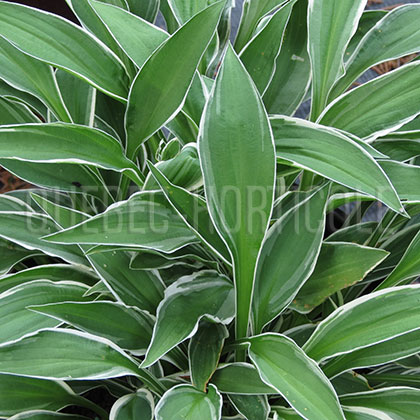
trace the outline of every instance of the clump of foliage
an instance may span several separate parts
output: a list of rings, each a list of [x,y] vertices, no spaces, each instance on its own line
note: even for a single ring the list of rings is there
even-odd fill
[[[409,4],[390,11],[364,11],[367,0],[247,0],[234,46],[229,43],[232,1],[192,0],[67,0],[80,21],[80,27],[54,15],[9,2],[0,1],[0,165],[36,187],[0,196],[0,417],[13,419],[214,420],[226,419],[416,420],[420,411],[420,287],[413,282],[420,274],[420,119],[420,62],[415,60],[391,72],[349,90],[359,76],[376,64],[420,51],[420,5]],[[375,206],[386,210],[380,221],[366,221],[365,214]],[[311,98],[309,118],[296,118],[297,109]],[[154,25],[159,8],[167,23],[167,32]]]

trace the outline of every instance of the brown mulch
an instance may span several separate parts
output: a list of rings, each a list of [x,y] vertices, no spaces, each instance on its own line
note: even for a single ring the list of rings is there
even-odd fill
[[[29,188],[30,184],[26,183],[26,182],[19,179],[0,167],[0,194],[15,190]]]
[[[377,73],[380,75],[385,74],[400,67],[401,66],[411,61],[418,56],[416,55],[418,54],[413,54],[394,60],[393,60],[385,62],[373,67],[372,69]]]

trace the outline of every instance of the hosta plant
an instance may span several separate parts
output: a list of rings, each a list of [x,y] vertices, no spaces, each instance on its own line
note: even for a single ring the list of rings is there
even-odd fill
[[[414,283],[420,271],[420,64],[415,55],[420,49],[420,4],[407,4],[390,11],[365,11],[366,0],[246,0],[236,40],[231,35],[232,0],[67,0],[81,24],[76,25],[57,16],[14,3],[0,1],[0,165],[34,187],[0,195],[0,417],[9,419],[62,420],[229,420],[305,419],[312,420],[417,420],[420,412],[420,286]],[[360,77],[374,65],[410,55],[413,60],[393,71],[364,83]],[[159,10],[166,21],[166,31],[154,24]],[[369,217],[375,209],[380,219]]]

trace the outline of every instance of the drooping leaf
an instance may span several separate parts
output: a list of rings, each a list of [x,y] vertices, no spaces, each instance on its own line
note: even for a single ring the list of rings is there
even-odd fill
[[[148,347],[152,333],[153,322],[150,316],[143,312],[112,302],[98,301],[85,303],[67,302],[60,303],[38,302],[29,302],[29,309],[43,315],[48,315],[42,319],[48,319],[47,317],[64,322],[81,330],[91,334],[109,339],[123,349],[134,351],[139,351],[144,350]]]
[[[156,406],[156,420],[219,420],[221,416],[222,404],[222,397],[214,386],[210,384],[207,394],[194,388],[189,385],[178,385],[167,391]]]
[[[3,26],[0,30],[0,77],[16,88],[29,93],[33,95],[44,103],[56,116],[63,121],[68,122],[72,121],[68,111],[58,90],[53,69],[48,65],[24,53],[9,42],[2,36]]]
[[[391,181],[401,199],[414,202],[420,202],[420,166],[411,165],[389,160],[378,162]]]
[[[216,84],[208,103],[203,117],[199,145],[200,159],[203,171],[205,190],[210,214],[217,230],[229,248],[233,259],[236,288],[237,314],[237,335],[241,337],[247,334],[256,260],[269,220],[273,199],[274,169],[274,146],[267,115],[261,100],[243,66],[231,47],[228,47],[224,61],[216,80]]]
[[[411,120],[420,113],[420,106],[417,100],[420,90],[419,86],[420,76],[420,62],[414,62],[403,66],[389,73],[368,82],[339,97],[328,106],[319,118],[321,124],[332,126],[352,133],[362,138],[382,136],[396,130]]]
[[[329,377],[335,376],[345,371],[352,369],[377,366],[416,354],[420,351],[420,330],[414,331],[383,342],[342,355],[329,361],[323,368],[324,373]]]
[[[271,81],[264,94],[263,100],[267,110],[270,114],[293,115],[303,100],[306,93],[309,88],[311,67],[307,47],[307,18],[308,0],[298,0],[293,6],[290,18],[285,31],[280,51],[275,64],[275,71]]]
[[[27,106],[22,103],[8,99],[4,97],[0,97],[0,125],[18,124],[31,123],[39,123],[40,121],[29,109]]]
[[[342,404],[354,408],[366,408],[378,413],[387,415],[391,419],[406,419],[417,419],[420,406],[420,390],[408,387],[392,387],[361,393],[350,394],[341,398]]]
[[[10,269],[18,263],[25,259],[35,255],[40,254],[40,252],[35,250],[29,250],[19,246],[13,243],[0,238],[0,275],[6,274]]]
[[[420,30],[417,24],[420,14],[420,6],[417,4],[407,4],[393,10],[388,13],[370,29],[360,42],[346,63],[345,70],[345,74],[336,84],[330,94],[330,101],[334,99],[341,94],[362,74],[371,67],[379,63],[403,57],[420,51]]]
[[[395,190],[383,171],[373,158],[354,141],[335,130],[298,119],[277,116],[270,119],[275,141],[277,158],[289,160],[302,168],[307,169],[357,191],[370,195],[382,201],[397,212],[404,211]]]
[[[191,193],[184,189],[173,184],[162,174],[158,168],[150,166],[150,171],[162,189],[167,199],[173,206],[177,212],[201,239],[226,260],[229,261],[229,253],[224,243],[216,231],[210,217],[206,202],[199,196]]]
[[[420,275],[420,231],[410,243],[403,256],[389,276],[376,288],[379,290],[398,285],[403,281]]]
[[[263,95],[273,76],[276,65],[276,59],[280,51],[286,26],[289,20],[292,8],[295,2],[293,1],[285,4],[271,16],[268,22],[249,42],[240,53],[240,58],[254,82],[260,94]]]
[[[399,132],[391,133],[384,137],[375,141],[372,143],[375,148],[394,160],[401,161],[406,161],[412,158],[414,158],[420,155],[420,131],[414,131],[412,132],[401,133]]]
[[[58,410],[68,405],[74,404],[78,399],[70,387],[61,382],[50,381],[5,374],[0,374],[0,392],[2,396],[0,404],[0,415],[10,417],[23,411],[40,409],[49,410]]]
[[[413,285],[397,287],[376,292],[356,299],[340,307],[318,325],[314,332],[303,348],[310,357],[319,361],[338,355],[348,353],[354,350],[370,346],[393,338],[419,328],[419,316],[416,304],[420,294],[420,287]],[[341,332],[337,336],[337,331]]]
[[[124,156],[121,145],[112,137],[99,130],[82,126],[57,123],[49,124],[31,124],[0,127],[0,158],[26,160],[31,162],[50,163],[68,163],[77,164],[84,163],[119,172],[123,172],[142,186],[143,176],[137,166]]]
[[[129,200],[117,203],[109,208],[103,213],[91,218],[87,221],[48,237],[48,241],[58,243],[98,244],[117,245],[159,250],[163,252],[172,252],[188,244],[196,241],[196,237],[171,207],[162,193],[156,192],[143,192],[133,195]]]
[[[276,317],[289,305],[305,282],[313,272],[321,247],[325,224],[325,211],[329,187],[323,187],[307,199],[283,215],[270,229],[263,243],[257,264],[253,297],[253,312],[254,332],[259,333],[265,325]],[[301,232],[295,231],[298,226]]]
[[[153,395],[148,391],[144,389],[140,389],[134,394],[128,394],[118,399],[111,408],[110,416],[110,420],[153,420],[154,402]]]
[[[41,331],[17,341],[0,347],[0,372],[44,379],[69,380],[103,379],[112,378],[128,375],[138,375],[140,371],[136,362],[110,341],[69,329],[54,329]]]
[[[59,282],[55,283],[47,280],[39,280],[19,285],[0,294],[0,315],[2,319],[2,323],[0,327],[0,343],[3,343],[18,339],[25,335],[44,328],[51,328],[59,325],[62,322],[34,313],[26,308],[30,305],[40,305],[54,302],[73,301],[86,301],[87,299],[83,297],[88,287],[81,284],[70,282]]]
[[[367,247],[351,243],[335,242],[329,242],[323,244],[314,272],[312,274],[300,290],[293,302],[292,307],[302,313],[308,313],[330,296],[340,290],[350,286],[360,281],[390,254],[384,250]]]
[[[92,0],[88,1],[105,24],[120,46],[139,68],[143,65],[153,52],[157,48],[169,37],[164,31],[153,25],[121,8],[103,2]]]
[[[289,338],[279,334],[269,333],[247,339],[249,343],[249,355],[258,370],[263,381],[277,390],[298,413],[308,420],[345,419],[333,387],[316,363],[312,360]],[[304,382],[305,386],[301,387]]]
[[[55,256],[63,259],[68,262],[79,264],[86,265],[86,261],[81,252],[76,246],[67,246],[51,244],[40,238],[57,231],[57,227],[51,219],[40,214],[25,212],[14,212],[0,212],[0,237],[11,241],[31,251],[35,250],[40,251],[48,255]]]
[[[206,8],[189,21],[160,47],[147,61],[141,69],[131,87],[126,115],[127,145],[127,153],[129,157],[135,156],[138,147],[175,115],[179,111],[191,84],[198,64],[216,29],[224,2],[218,2]],[[172,92],[169,97],[166,92]],[[147,103],[143,98],[148,98]]]
[[[309,42],[308,49],[311,60],[312,74],[312,97],[311,120],[316,120],[326,105],[329,93],[335,82],[343,73],[343,60],[345,51],[352,37],[356,32],[359,20],[363,12],[367,2],[366,0],[342,0],[338,2],[334,0],[309,0],[308,19],[308,36]]]
[[[0,34],[10,41],[23,51],[45,62],[70,72],[84,79],[100,90],[120,100],[127,98],[127,77],[124,67],[115,54],[103,44],[99,42],[86,31],[58,16],[49,14],[42,11],[13,3],[4,2],[0,4]]]
[[[209,322],[204,320],[200,324],[198,330],[192,338],[189,347],[189,359],[191,374],[191,380],[193,385],[198,389],[205,392],[210,379],[217,367],[225,339],[229,336],[226,327],[222,324]]]
[[[64,414],[56,412],[49,411],[43,410],[32,410],[30,411],[21,413],[9,418],[11,420],[70,420],[88,420],[88,418],[86,417],[73,414]]]
[[[35,280],[48,280],[56,282],[63,281],[63,280],[86,284],[87,285],[93,285],[97,279],[94,273],[85,267],[77,265],[59,264],[51,264],[49,265],[40,265],[23,270],[15,273],[9,274],[0,278],[0,293],[19,285]]]
[[[211,382],[216,385],[220,392],[229,394],[250,395],[275,394],[276,393],[275,389],[263,382],[257,370],[253,365],[245,363],[233,363],[231,364],[227,364],[220,367],[216,370],[212,377]]]
[[[204,271],[188,276],[182,277],[165,290],[165,297],[160,304],[157,311],[157,319],[154,329],[152,339],[142,366],[146,367],[152,365],[169,351],[183,341],[196,333],[200,319],[204,318],[215,322],[228,323],[232,320],[234,309],[234,291],[232,283],[225,277],[213,271]]]
[[[267,400],[266,396],[256,395],[248,395],[232,394],[234,395],[229,395],[229,399],[240,414],[242,414],[248,420],[267,420],[270,412],[270,407]]]

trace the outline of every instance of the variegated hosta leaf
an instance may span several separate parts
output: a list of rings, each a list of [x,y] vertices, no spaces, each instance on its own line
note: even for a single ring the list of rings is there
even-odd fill
[[[160,304],[157,311],[157,319],[154,329],[152,339],[142,366],[150,366],[181,342],[190,337],[197,331],[199,321],[204,318],[214,322],[228,323],[232,320],[234,313],[234,291],[232,283],[225,277],[215,272],[209,271],[203,271],[191,276],[182,277],[165,290],[165,297]]]
[[[113,406],[110,413],[110,420],[153,420],[154,404],[153,395],[148,391],[144,389],[140,389],[134,394],[128,394],[118,399]]]

